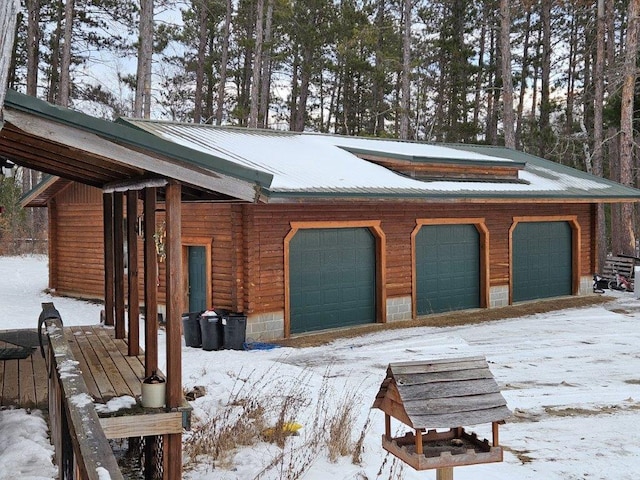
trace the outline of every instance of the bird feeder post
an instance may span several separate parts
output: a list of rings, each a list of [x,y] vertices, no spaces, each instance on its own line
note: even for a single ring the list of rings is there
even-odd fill
[[[444,468],[438,468],[436,471],[436,480],[453,480],[453,467],[448,467]]]
[[[492,422],[492,438],[493,446],[495,447],[499,446],[499,423],[497,422]]]

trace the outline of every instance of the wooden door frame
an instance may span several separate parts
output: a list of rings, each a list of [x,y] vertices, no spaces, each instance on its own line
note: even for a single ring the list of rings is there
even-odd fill
[[[208,237],[183,237],[182,240],[183,277],[183,286],[184,300],[183,311],[185,312],[189,310],[189,282],[188,247],[205,247],[205,257],[206,279],[205,283],[207,305],[212,308],[212,291],[211,287],[212,265],[211,255],[213,239]]]
[[[581,247],[581,228],[576,215],[560,215],[556,216],[524,216],[514,217],[509,230],[509,305],[513,305],[513,233],[520,223],[549,222],[564,222],[568,223],[571,229],[572,265],[572,285],[571,287],[572,295],[576,295],[579,293],[580,283],[581,261],[580,257]]]
[[[489,305],[490,253],[490,237],[488,228],[486,227],[485,218],[477,217],[472,218],[422,218],[416,219],[416,225],[411,234],[411,255],[412,259],[411,264],[412,292],[411,296],[412,300],[412,317],[417,319],[417,277],[416,238],[422,227],[427,226],[462,225],[474,225],[479,235],[479,249],[480,265],[479,269],[480,275],[479,281],[480,285],[480,308],[487,308]]]
[[[284,338],[290,338],[291,316],[290,293],[290,242],[299,230],[310,229],[362,228],[368,228],[374,238],[375,243],[376,297],[375,301],[376,323],[386,323],[386,236],[382,229],[380,220],[366,220],[364,221],[326,221],[290,222],[290,230],[284,238],[284,271],[285,293],[284,320]]]

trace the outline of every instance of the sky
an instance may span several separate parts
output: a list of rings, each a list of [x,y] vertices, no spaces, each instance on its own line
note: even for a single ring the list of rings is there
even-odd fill
[[[418,472],[387,455],[380,445],[385,421],[381,411],[370,408],[390,362],[484,356],[513,414],[500,429],[500,443],[505,450],[504,462],[455,468],[455,480],[611,480],[635,480],[640,469],[640,444],[635,437],[640,425],[640,303],[631,292],[607,292],[613,299],[607,304],[465,326],[440,328],[426,327],[387,331],[339,340],[325,346],[244,351],[211,351],[183,346],[183,385],[188,390],[201,385],[207,394],[193,401],[192,431],[184,434],[185,445],[208,421],[220,426],[238,419],[239,406],[249,398],[266,407],[268,425],[287,400],[291,403],[289,421],[300,426],[296,436],[288,437],[283,448],[256,437],[251,445],[229,450],[223,461],[214,462],[206,455],[192,459],[185,452],[185,480],[307,479],[381,480],[385,479],[435,480],[435,471]],[[66,325],[97,324],[101,305],[46,294],[47,257],[32,257],[0,257],[0,329],[36,327],[41,302],[54,301]],[[0,411],[0,479],[54,479],[55,473],[46,425],[39,411],[5,410]],[[364,430],[360,464],[354,464],[350,453],[330,461],[324,441],[329,423],[345,403],[352,407],[351,452]],[[466,428],[490,439],[490,424]],[[164,363],[164,332],[160,332],[161,367]],[[392,431],[401,435],[404,426],[393,420]]]

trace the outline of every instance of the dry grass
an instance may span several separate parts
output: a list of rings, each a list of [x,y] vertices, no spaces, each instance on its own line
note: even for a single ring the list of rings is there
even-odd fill
[[[259,395],[259,391],[254,391],[247,382],[237,382],[228,404],[214,416],[193,426],[191,431],[184,443],[184,451],[188,461],[187,468],[204,459],[210,460],[212,468],[216,462],[219,466],[228,466],[230,455],[237,447],[254,444],[266,425],[266,412]]]
[[[341,329],[301,335],[276,342],[282,346],[299,347],[319,346],[341,338],[351,338],[369,333],[387,330],[420,327],[444,327],[475,324],[550,312],[570,308],[579,308],[610,302],[613,298],[605,295],[588,295],[557,298],[523,303],[516,305],[496,308],[468,310],[424,316],[414,320],[403,321],[381,324],[372,324]]]

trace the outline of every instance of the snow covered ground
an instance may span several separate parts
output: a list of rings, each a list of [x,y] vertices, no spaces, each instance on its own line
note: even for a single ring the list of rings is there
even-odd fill
[[[636,433],[640,428],[640,302],[630,294],[618,294],[613,303],[463,327],[399,329],[336,341],[326,346],[295,349],[281,347],[271,350],[207,352],[187,347],[183,348],[183,378],[186,389],[202,384],[208,394],[194,401],[194,424],[221,410],[234,392],[255,390],[255,395],[282,399],[294,394],[308,400],[291,420],[303,425],[298,435],[287,440],[283,457],[271,468],[267,468],[281,450],[271,443],[261,441],[238,450],[225,465],[214,466],[206,458],[185,473],[185,478],[214,480],[289,479],[297,468],[305,473],[298,478],[313,480],[435,479],[435,471],[417,472],[408,466],[403,468],[381,449],[380,438],[384,428],[383,413],[370,409],[389,362],[485,355],[514,416],[500,430],[500,443],[506,448],[504,463],[455,468],[455,480],[507,480],[636,479],[640,468],[640,442]],[[98,324],[100,305],[43,294],[47,281],[46,257],[0,257],[0,329],[36,327],[41,301],[54,301],[66,325]],[[55,475],[44,423],[38,412],[10,411],[0,411],[0,479],[51,479]],[[323,447],[302,449],[317,431],[311,425],[320,392],[325,403],[324,411],[335,411],[344,399],[357,406],[352,439],[356,441],[369,417],[360,465],[353,464],[350,455],[331,463]],[[484,425],[469,428],[490,439],[489,427]],[[400,429],[400,423],[393,421],[391,427]],[[160,345],[166,340],[161,332]]]

